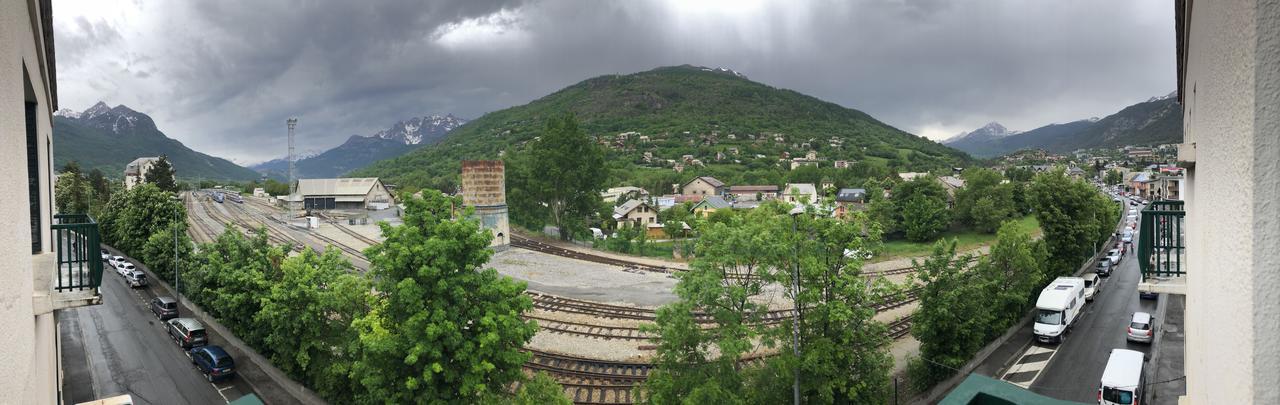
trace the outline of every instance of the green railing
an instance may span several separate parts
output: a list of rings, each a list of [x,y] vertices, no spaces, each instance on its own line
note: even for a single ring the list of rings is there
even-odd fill
[[[57,257],[57,272],[55,276],[55,291],[63,291],[95,289],[100,286],[103,268],[100,253],[101,244],[98,224],[87,214],[60,214],[54,216],[55,222],[52,228]]]
[[[1163,200],[1153,202],[1142,210],[1138,247],[1139,264],[1144,280],[1152,276],[1163,277],[1184,275],[1183,267],[1185,259],[1185,219],[1184,202],[1175,200]]]

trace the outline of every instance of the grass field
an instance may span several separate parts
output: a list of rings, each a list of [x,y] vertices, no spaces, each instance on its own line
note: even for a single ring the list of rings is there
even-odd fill
[[[911,242],[903,240],[886,241],[883,245],[881,253],[870,261],[875,262],[905,257],[921,256],[930,254],[936,241],[928,242]],[[957,251],[964,251],[991,244],[996,240],[996,234],[986,234],[968,230],[964,231],[948,231],[939,238],[949,240],[953,238],[957,240]],[[1016,221],[1020,229],[1029,232],[1033,238],[1038,238],[1042,232],[1039,227],[1039,223],[1033,215],[1029,215]]]

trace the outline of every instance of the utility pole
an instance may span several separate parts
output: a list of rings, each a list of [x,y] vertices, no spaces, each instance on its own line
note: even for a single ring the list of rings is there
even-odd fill
[[[295,129],[298,119],[294,117],[287,118],[288,134],[288,153],[289,175],[289,196],[286,202],[287,208],[287,212],[286,225],[291,224],[294,218],[293,205],[293,199],[297,191],[297,184],[295,163],[296,159],[295,148]]]
[[[793,294],[793,301],[794,313],[792,333],[793,337],[793,352],[799,365],[801,358],[799,342],[800,305],[799,298],[800,291],[799,284],[800,273],[799,264],[799,240],[792,246],[795,253],[794,259],[792,284]],[[800,367],[797,365],[793,375],[793,405],[800,405]],[[792,209],[791,214],[793,221],[793,235],[798,234],[797,217],[803,212],[802,208]]]

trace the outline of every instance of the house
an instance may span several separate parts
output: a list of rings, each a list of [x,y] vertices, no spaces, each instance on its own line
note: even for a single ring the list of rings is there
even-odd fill
[[[1066,174],[1071,177],[1079,179],[1084,177],[1085,171],[1080,168],[1076,166],[1072,166],[1067,169]]]
[[[253,196],[255,197],[264,198],[268,197],[267,193],[266,193],[264,188],[259,187],[253,189]]]
[[[723,198],[719,196],[708,196],[693,206],[691,211],[696,215],[702,217],[706,217],[718,210],[731,208],[731,204]]]
[[[601,193],[602,201],[609,203],[614,203],[619,200],[640,199],[647,199],[649,192],[643,188],[631,186],[623,186],[610,188]]]
[[[846,160],[837,160],[833,162],[833,167],[839,169],[846,169],[850,167],[851,163],[850,161]]]
[[[638,225],[646,226],[657,223],[657,210],[647,203],[638,199],[632,199],[619,206],[614,208],[613,217],[620,229],[625,226]]]
[[[833,215],[839,218],[844,218],[850,213],[864,209],[867,196],[867,190],[860,188],[843,188],[838,191],[835,198],[835,205]]]
[[[801,158],[793,158],[790,163],[790,169],[793,170],[803,166],[809,166],[820,167],[820,161]]]
[[[819,195],[813,183],[789,183],[785,185],[782,196],[785,201],[795,204],[799,204],[803,201],[809,204],[815,204],[819,199]]]
[[[727,193],[734,201],[762,201],[776,199],[780,193],[777,185],[741,185],[739,186],[730,186]]]
[[[1144,198],[1149,198],[1151,190],[1150,185],[1155,181],[1150,174],[1146,172],[1134,172],[1127,181],[1127,183],[1133,193]]]
[[[700,196],[717,195],[723,195],[725,191],[725,184],[713,177],[707,176],[699,176],[682,185],[682,195],[696,195]]]
[[[127,164],[124,171],[126,190],[130,190],[137,185],[145,181],[147,173],[153,168],[159,157],[142,157],[134,160]]]
[[[298,208],[310,210],[348,210],[385,209],[390,207],[393,201],[391,193],[377,178],[331,178],[329,179],[299,179],[296,194],[287,197],[287,201]]]
[[[953,176],[942,176],[937,178],[940,184],[941,184],[948,194],[949,198],[954,199],[954,196],[957,190],[964,187],[965,183],[963,179]]]

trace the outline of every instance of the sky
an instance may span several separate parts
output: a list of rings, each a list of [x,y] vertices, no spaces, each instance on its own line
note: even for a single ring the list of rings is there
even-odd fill
[[[521,105],[588,78],[682,64],[730,68],[767,85],[791,89],[867,113],[902,130],[940,140],[996,120],[1014,131],[1107,115],[1129,105],[1172,92],[1176,85],[1172,2],[1166,0],[996,1],[892,0],[888,1],[640,0],[494,0],[248,1],[61,0],[53,2],[59,106],[80,111],[99,101],[125,105],[152,116],[162,131],[196,150],[247,165],[286,155],[287,117],[298,116],[297,149],[314,153],[336,146],[353,134],[368,135],[414,116],[450,113],[469,120],[503,108]]]

